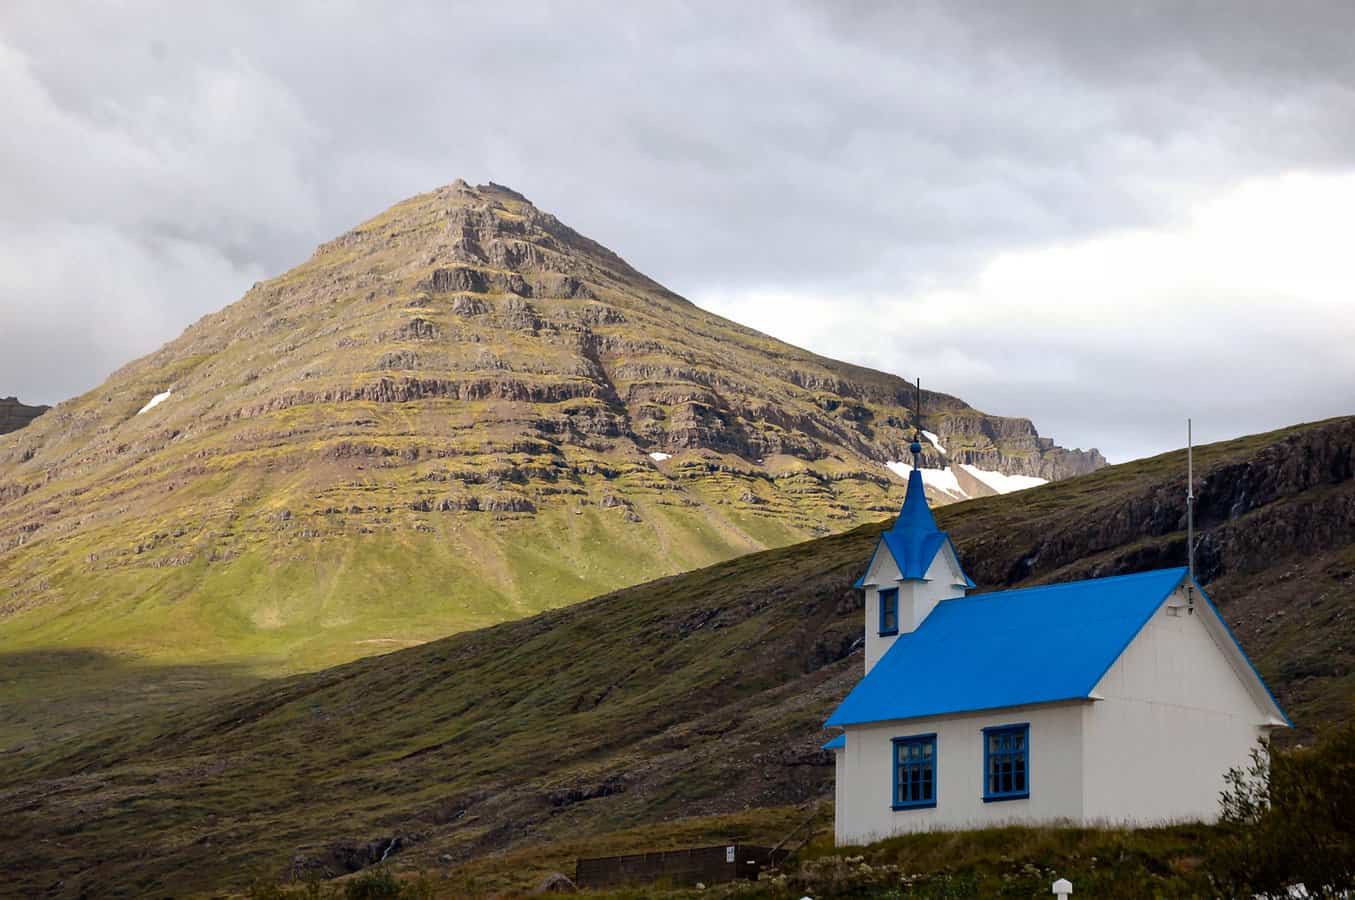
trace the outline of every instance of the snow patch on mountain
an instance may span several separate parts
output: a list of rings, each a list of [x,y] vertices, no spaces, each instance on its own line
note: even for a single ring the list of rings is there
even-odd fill
[[[167,390],[153,396],[149,402],[138,411],[137,415],[147,412],[160,404],[171,396],[173,390]]]
[[[930,431],[922,430],[923,436],[927,438],[930,443],[940,452],[944,454],[946,452],[944,447],[939,442],[939,437]]]
[[[1048,483],[1046,479],[1023,475],[1011,475],[983,469],[967,464],[961,464],[960,468],[979,482],[1000,494],[1011,493]],[[951,499],[958,500],[971,499],[971,495],[961,485],[952,467],[941,469],[921,468],[920,472],[924,486]],[[890,461],[885,463],[886,467],[903,479],[908,479],[913,469],[912,464],[905,462]]]
[[[656,451],[649,454],[650,458],[656,461],[665,461],[672,458],[671,454]]]
[[[1046,479],[1033,476],[1021,475],[1009,475],[998,472],[986,470],[967,464],[961,464],[961,468],[978,480],[1001,494],[1005,494],[1030,488],[1049,483]]]
[[[969,495],[962,489],[955,475],[949,468],[943,469],[921,468],[919,471],[924,485],[955,499],[968,499]],[[891,461],[885,463],[886,467],[902,478],[907,479],[913,470],[911,463]]]

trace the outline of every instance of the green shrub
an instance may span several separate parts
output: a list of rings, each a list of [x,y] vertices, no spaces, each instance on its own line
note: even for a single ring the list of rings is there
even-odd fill
[[[386,867],[382,866],[371,869],[345,884],[344,895],[347,900],[398,900],[403,893],[401,884]]]
[[[248,900],[430,900],[437,895],[432,881],[422,876],[414,880],[399,881],[384,865],[367,870],[353,879],[342,883],[328,882],[317,879],[311,880],[302,885],[287,886],[256,880],[247,893]]]
[[[1317,747],[1272,754],[1268,762],[1263,749],[1254,750],[1249,766],[1229,772],[1227,788],[1221,798],[1224,821],[1234,828],[1219,842],[1210,868],[1221,888],[1234,895],[1257,894],[1284,895],[1288,886],[1303,883],[1311,897],[1338,896],[1355,888],[1355,719],[1330,733]]]

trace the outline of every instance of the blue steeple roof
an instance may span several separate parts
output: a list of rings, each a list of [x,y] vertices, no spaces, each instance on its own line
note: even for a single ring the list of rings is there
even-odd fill
[[[900,514],[893,527],[893,531],[909,530],[927,533],[937,533],[938,529],[927,503],[923,483],[919,469],[915,467],[910,473],[904,502]]]
[[[938,529],[926,499],[922,478],[917,464],[921,446],[914,443],[915,466],[909,476],[905,499],[900,513],[891,529],[882,534],[880,544],[886,546],[898,567],[904,580],[922,580],[937,554],[949,540],[948,534]],[[861,588],[880,549],[878,544],[865,573],[854,584]],[[964,576],[966,582],[971,588],[974,583]]]

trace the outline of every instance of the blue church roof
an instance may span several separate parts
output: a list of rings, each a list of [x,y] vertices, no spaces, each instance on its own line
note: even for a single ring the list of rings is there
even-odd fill
[[[845,748],[845,734],[840,734],[821,745],[821,749],[830,750]]]
[[[829,718],[826,726],[840,726],[1085,698],[1188,572],[1184,567],[942,600],[914,632],[903,633]]]
[[[862,588],[881,545],[887,547],[905,580],[919,580],[924,578],[936,555],[949,539],[948,534],[939,530],[927,503],[920,471],[916,467],[910,472],[904,503],[899,516],[892,527],[881,535],[881,539],[866,569],[854,586]],[[964,576],[968,585],[972,587],[973,582]]]

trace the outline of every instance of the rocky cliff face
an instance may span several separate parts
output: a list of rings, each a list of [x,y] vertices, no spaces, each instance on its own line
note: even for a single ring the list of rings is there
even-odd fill
[[[37,647],[54,638],[56,612],[82,610],[62,620],[63,637],[175,656],[202,646],[266,646],[279,657],[317,665],[568,602],[623,585],[881,518],[898,507],[904,482],[884,464],[905,458],[915,425],[910,387],[898,377],[824,359],[699,309],[506,188],[457,183],[402,203],[319,248],[310,260],[195,324],[176,340],[0,443],[0,633]],[[1093,470],[1105,462],[1096,451],[1067,451],[1038,435],[1029,421],[985,415],[952,396],[928,392],[926,424],[955,463],[1052,480]],[[160,630],[168,616],[180,633],[168,642]],[[929,444],[925,464],[943,466],[941,454]]]
[[[15,397],[0,397],[0,434],[16,431],[26,426],[51,407],[41,405],[35,406],[29,406],[22,403]]]
[[[1278,557],[1315,556],[1355,544],[1355,419],[1342,419],[1311,426],[1277,439],[1243,459],[1226,460],[1211,466],[1215,451],[1206,448],[1197,456],[1203,472],[1196,486],[1197,574],[1202,583],[1268,569]],[[1095,482],[1088,484],[1088,493],[1097,494],[1102,516],[1064,516],[1058,523],[1047,521],[1038,529],[988,522],[982,533],[965,531],[967,556],[976,560],[970,575],[984,585],[1012,585],[1032,577],[1066,579],[1112,575],[1180,564],[1185,557],[1186,511],[1183,458],[1176,454],[1141,464],[1170,472],[1171,459],[1181,471],[1147,486],[1099,491]],[[1262,521],[1248,515],[1264,508]]]

